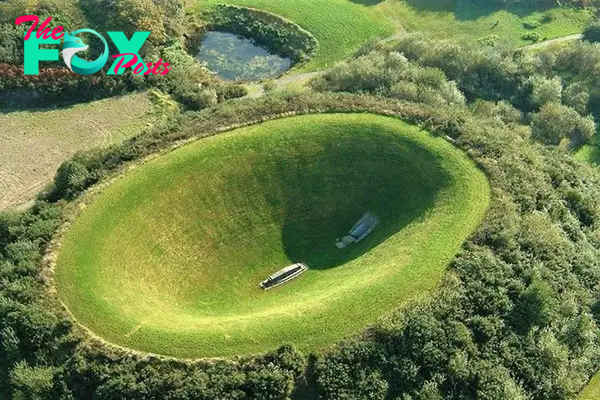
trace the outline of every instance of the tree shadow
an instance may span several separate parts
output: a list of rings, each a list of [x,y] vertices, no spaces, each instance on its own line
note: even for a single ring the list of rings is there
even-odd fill
[[[433,155],[426,149],[408,140],[390,135],[355,135],[325,144],[317,153],[301,156],[291,161],[296,165],[290,165],[290,159],[278,159],[276,169],[280,182],[295,182],[284,188],[285,213],[282,230],[283,247],[288,259],[294,262],[306,262],[311,269],[323,269],[334,268],[360,256],[378,245],[413,221],[421,220],[434,205],[439,192],[449,185],[449,181]],[[345,235],[366,210],[375,213],[382,223],[366,239],[343,250],[337,249],[334,245],[336,239]],[[277,209],[275,202],[283,201],[274,197],[266,199]]]
[[[34,113],[68,109],[73,107],[111,98],[118,99],[138,92],[134,91],[121,93],[101,95],[91,98],[82,99],[69,96],[58,97],[49,95],[45,96],[37,95],[35,89],[29,90],[24,89],[22,90],[15,90],[0,94],[0,114],[8,114],[16,112],[25,112]]]
[[[502,10],[506,11],[521,18],[527,17],[535,12],[543,12],[553,8],[552,4],[540,2],[535,5],[525,5],[520,3],[506,4],[502,4],[487,2],[476,2],[472,0],[404,0],[410,6],[418,11],[437,12],[452,12],[458,21],[469,21],[476,20]]]
[[[362,5],[367,6],[373,6],[378,4],[384,1],[385,0],[349,0],[353,3]]]

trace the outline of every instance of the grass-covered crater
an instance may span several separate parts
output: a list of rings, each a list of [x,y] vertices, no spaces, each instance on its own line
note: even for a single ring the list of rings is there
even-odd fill
[[[365,114],[330,114],[288,118],[269,122],[194,142],[134,169],[103,190],[75,220],[62,239],[56,266],[56,283],[62,300],[80,323],[108,341],[134,349],[181,357],[199,357],[257,353],[290,341],[306,351],[322,348],[362,329],[402,303],[434,287],[457,250],[482,219],[489,201],[488,181],[467,156],[443,140],[395,119]],[[342,252],[333,245],[367,209],[377,214],[383,223],[364,241]],[[306,262],[311,269],[300,277],[266,293],[257,286],[261,280],[291,262]]]

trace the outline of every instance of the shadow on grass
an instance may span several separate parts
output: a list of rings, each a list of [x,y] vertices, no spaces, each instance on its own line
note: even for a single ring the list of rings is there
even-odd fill
[[[508,5],[481,0],[477,1],[471,0],[405,0],[407,4],[419,11],[440,12],[452,12],[458,21],[467,21],[476,20],[502,10],[506,11],[521,18],[526,17],[535,12],[543,12],[553,8],[551,4],[541,4],[537,7],[518,4],[512,4]]]
[[[50,96],[38,97],[33,90],[21,90],[0,94],[0,114],[9,114],[15,112],[25,112],[34,113],[68,109],[78,105],[82,105],[110,98],[118,99],[132,94],[139,93],[138,91],[132,91],[114,94],[110,94],[98,96],[92,98],[80,99],[68,96],[62,97]]]
[[[382,135],[358,135],[335,142],[333,140],[310,158],[298,158],[293,161],[299,165],[289,165],[289,159],[276,165],[282,182],[296,182],[285,189],[286,211],[282,231],[282,238],[286,255],[292,262],[306,262],[311,269],[325,269],[337,267],[364,254],[412,222],[422,219],[434,205],[439,192],[448,186],[448,180],[432,154],[412,142]],[[358,219],[368,210],[378,215],[381,222],[374,232],[362,242],[340,251],[334,245],[336,239],[345,235]]]
[[[384,1],[385,0],[349,0],[353,3],[368,6],[373,6],[378,4]]]

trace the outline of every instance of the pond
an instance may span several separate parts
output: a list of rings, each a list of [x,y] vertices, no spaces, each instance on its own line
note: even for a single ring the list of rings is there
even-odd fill
[[[252,81],[277,77],[290,68],[292,64],[292,59],[270,53],[267,49],[257,45],[252,40],[227,32],[212,31],[205,34],[196,57],[199,60],[206,63],[207,67],[222,79],[230,81]]]

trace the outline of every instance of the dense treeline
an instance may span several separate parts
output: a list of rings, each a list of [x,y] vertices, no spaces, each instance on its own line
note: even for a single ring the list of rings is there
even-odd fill
[[[321,80],[313,86],[319,90],[326,90],[368,93],[431,104],[460,103],[463,94],[469,102],[482,106],[481,101],[501,102],[505,112],[521,116],[517,119],[530,124],[536,138],[546,144],[557,144],[567,140],[572,147],[589,141],[596,131],[595,117],[600,117],[600,77],[593,67],[600,62],[600,46],[583,42],[551,52],[532,53],[456,44],[450,41],[432,39],[420,34],[406,36],[395,43],[364,48],[355,60],[328,71]],[[423,68],[408,64],[407,60],[415,62]]]

